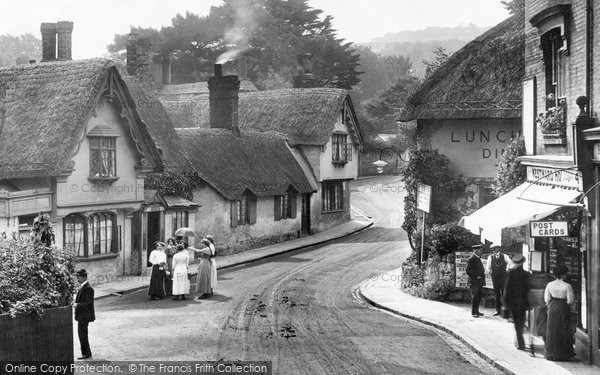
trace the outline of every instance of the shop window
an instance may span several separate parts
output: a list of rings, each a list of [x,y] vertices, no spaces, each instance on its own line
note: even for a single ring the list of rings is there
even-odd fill
[[[116,137],[89,137],[90,151],[90,178],[108,179],[117,177],[116,170]]]
[[[294,218],[296,217],[297,206],[297,200],[296,195],[292,193],[289,193],[284,195],[274,197],[274,217],[276,221],[283,219]]]
[[[116,230],[116,221],[113,213],[103,212],[90,214],[87,218],[80,214],[73,214],[69,215],[63,219],[63,238],[64,248],[72,250],[77,253],[80,257],[86,257],[94,255],[113,253],[118,251],[116,244],[117,239]]]
[[[344,209],[343,186],[343,181],[324,181],[322,184],[322,211],[327,212],[340,211]]]
[[[480,189],[480,197],[479,202],[480,202],[479,206],[482,207],[486,205],[496,199],[492,186],[481,186]]]
[[[234,227],[240,225],[248,224],[252,224],[256,223],[256,206],[257,204],[255,196],[249,193],[245,193],[239,200],[231,201],[231,226]]]

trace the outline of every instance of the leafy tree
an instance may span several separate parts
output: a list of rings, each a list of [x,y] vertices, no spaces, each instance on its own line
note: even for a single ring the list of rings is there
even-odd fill
[[[193,198],[193,189],[197,186],[201,186],[203,182],[197,173],[193,170],[187,171],[183,171],[176,169],[165,169],[163,172],[149,174],[145,180],[145,189],[155,190],[160,194],[164,196],[169,195],[180,196],[192,200]]]
[[[506,147],[496,165],[497,173],[493,187],[495,195],[499,197],[507,193],[523,183],[526,179],[526,167],[520,163],[519,157],[524,156],[526,153],[524,138],[520,136],[512,139],[510,144]]]
[[[172,19],[172,25],[161,29],[159,39],[154,47],[154,51],[163,54],[175,51],[176,61],[172,64],[174,82],[188,82],[197,81],[212,73],[213,64],[221,58],[227,61],[235,56],[222,55],[227,51],[244,52],[248,54],[248,75],[259,87],[268,78],[271,71],[285,77],[295,70],[296,56],[300,53],[313,53],[313,69],[318,85],[350,89],[359,82],[358,62],[359,58],[350,44],[337,37],[329,15],[320,20],[321,10],[311,8],[306,0],[251,0],[247,1],[225,0],[221,6],[211,8],[208,16],[202,17],[188,12],[183,16],[179,14]],[[125,40],[124,36],[116,35],[114,44],[109,47],[109,51],[122,49]],[[224,64],[224,71],[232,70],[233,63]]]
[[[0,66],[11,66],[15,65],[18,57],[37,60],[35,61],[40,61],[42,56],[42,44],[40,39],[36,38],[33,34],[28,33],[19,36],[15,36],[7,34],[3,35],[0,35]]]
[[[501,0],[501,4],[508,10],[511,15],[519,14],[520,15],[524,15],[525,11],[525,0]]]
[[[405,186],[406,191],[404,211],[405,215],[402,227],[409,235],[410,241],[417,228],[417,193],[419,183],[432,186],[432,201],[431,210],[427,223],[432,224],[444,224],[460,219],[460,213],[447,193],[452,193],[464,191],[465,183],[461,176],[455,176],[450,169],[450,160],[437,150],[426,148],[415,149],[411,150],[410,160],[400,174]],[[411,240],[411,247],[416,248]]]
[[[45,213],[41,213],[33,220],[33,226],[31,230],[30,235],[34,242],[41,244],[49,248],[55,240],[55,236],[53,227],[51,223],[49,214]]]
[[[441,65],[448,59],[450,55],[447,52],[446,48],[442,47],[437,47],[434,51],[434,56],[433,60],[423,60],[423,63],[426,67],[425,77],[427,77],[431,74]]]

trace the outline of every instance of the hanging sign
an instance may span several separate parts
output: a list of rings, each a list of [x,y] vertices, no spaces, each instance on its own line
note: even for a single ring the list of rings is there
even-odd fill
[[[430,185],[419,184],[417,194],[417,209],[429,213],[431,204],[431,193],[432,189]]]
[[[568,237],[568,221],[530,221],[530,227],[531,237]]]

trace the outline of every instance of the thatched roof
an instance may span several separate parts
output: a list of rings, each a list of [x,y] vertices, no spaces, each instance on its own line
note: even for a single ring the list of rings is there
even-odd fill
[[[32,65],[22,65],[14,67],[0,68],[0,108],[5,111],[4,125],[0,130],[0,178],[26,178],[57,175],[69,167],[69,162],[75,152],[84,133],[87,121],[95,111],[98,98],[109,77],[114,77],[114,81],[119,89],[114,92],[121,96],[124,105],[132,103],[132,98],[113,63],[104,59],[91,59],[89,60],[49,62]],[[149,161],[149,166],[161,166],[160,157],[145,126],[139,119],[134,111],[136,133]]]
[[[348,104],[354,123],[358,123],[348,91],[334,88],[305,88],[247,92],[239,92],[239,111],[238,115],[239,127],[244,130],[261,131],[274,131],[284,134],[291,145],[324,145],[328,142],[344,103]],[[182,95],[177,100],[161,91],[159,97],[173,121],[175,127],[182,128],[196,127],[205,128],[210,127],[209,104],[208,95]],[[362,137],[359,127],[349,126],[354,144],[362,144]]]
[[[525,31],[522,17],[512,16],[469,43],[449,57],[447,61],[434,71],[407,100],[405,111],[400,118],[401,122],[417,119],[452,119],[475,118],[517,118],[521,116],[522,84],[524,73],[524,59]]]
[[[234,200],[239,199],[247,189],[257,196],[284,195],[291,186],[299,193],[308,193],[313,191],[308,180],[281,135],[274,133],[243,132],[239,137],[224,129],[187,128],[177,130],[185,150],[189,156],[191,162],[203,180],[227,199]]]
[[[159,98],[176,128],[197,127],[209,127],[209,109],[208,105],[209,97],[208,82],[196,82],[196,83],[164,85],[158,92]],[[242,79],[240,82],[240,92],[252,92],[258,90],[249,79]]]
[[[138,113],[146,125],[151,136],[158,149],[162,154],[162,159],[165,166],[178,167],[185,167],[187,163],[185,155],[182,151],[179,138],[167,113],[156,95],[153,85],[146,79],[134,76],[122,76],[123,80],[126,82],[135,104]]]

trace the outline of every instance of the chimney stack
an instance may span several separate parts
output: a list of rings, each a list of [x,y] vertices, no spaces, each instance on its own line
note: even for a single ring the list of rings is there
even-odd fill
[[[163,85],[163,56],[156,54],[155,53],[152,57],[152,61],[151,72],[154,79],[154,81],[158,88],[162,87]]]
[[[127,54],[127,58],[126,69],[129,75],[131,76],[151,73],[151,63],[152,61],[150,55],[151,43],[149,39],[139,37],[134,33],[129,34],[126,46]]]
[[[238,76],[240,80],[245,79],[247,79],[247,57],[245,54],[241,53],[238,57]]]
[[[297,55],[297,74],[293,76],[293,88],[311,88],[316,87],[316,79],[312,71],[312,54],[307,53]]]
[[[56,61],[56,39],[57,27],[56,23],[42,23],[40,28],[42,36],[42,62],[51,61]]]
[[[163,84],[167,85],[172,83],[171,82],[171,65],[173,58],[174,60],[174,55],[173,53],[169,53],[168,55],[163,57],[162,68],[162,76]]]
[[[73,22],[67,21],[61,21],[56,23],[56,31],[58,35],[58,54],[57,59],[63,61],[68,60],[72,60],[72,40]]]
[[[238,136],[240,135],[238,124],[238,97],[240,82],[237,76],[232,75],[226,76],[222,75],[222,64],[214,64],[214,77],[209,77],[208,83],[209,93],[210,115],[210,127],[228,129]]]

